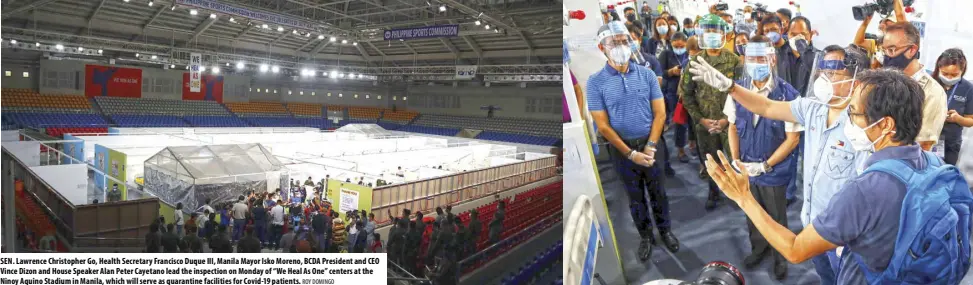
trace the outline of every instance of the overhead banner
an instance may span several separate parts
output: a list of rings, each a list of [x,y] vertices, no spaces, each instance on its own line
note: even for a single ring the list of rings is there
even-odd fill
[[[460,80],[469,80],[474,78],[476,74],[477,70],[477,65],[457,65],[456,68],[455,79]]]
[[[437,26],[420,27],[400,29],[386,30],[384,33],[384,40],[403,40],[427,38],[446,37],[454,37],[458,36],[459,29],[459,25],[441,25]]]
[[[142,90],[142,70],[135,68],[126,68],[105,66],[93,65],[86,65],[85,76],[86,80],[85,89],[85,93],[86,97],[108,96],[113,97],[119,97],[140,98]]]
[[[176,4],[202,8],[226,14],[233,15],[274,24],[309,30],[315,30],[317,26],[314,22],[304,20],[294,17],[269,12],[252,10],[248,8],[224,3],[219,1],[203,0],[175,0]]]
[[[201,76],[201,90],[194,92],[191,89],[191,84],[190,73],[183,73],[182,95],[183,100],[196,100],[215,101],[219,103],[223,103],[223,85],[224,77],[215,75],[205,75]]]
[[[201,72],[202,58],[201,54],[197,53],[191,53],[190,59],[189,88],[190,92],[200,92],[201,86]]]

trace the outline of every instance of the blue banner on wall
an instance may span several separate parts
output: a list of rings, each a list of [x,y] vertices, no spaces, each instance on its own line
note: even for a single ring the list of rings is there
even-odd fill
[[[63,142],[64,152],[69,156],[79,161],[85,161],[84,152],[84,142],[78,138],[70,134],[64,134],[64,140],[66,141],[77,140],[72,142]],[[61,163],[64,164],[72,164],[72,160],[68,157],[63,157]]]
[[[458,36],[459,29],[459,25],[442,25],[438,26],[418,27],[413,28],[386,30],[384,33],[384,40],[394,40],[399,39],[403,40],[442,37],[454,37]]]
[[[107,148],[99,144],[95,144],[94,148],[95,152],[93,161],[94,167],[102,172],[95,172],[94,176],[94,181],[97,188],[100,189],[105,190],[106,181],[104,180],[106,179],[103,173],[107,173],[109,157],[108,150]]]
[[[243,7],[221,3],[222,2],[207,0],[175,0],[176,4],[196,7],[204,9],[212,10],[216,12],[228,14],[270,23],[310,30],[314,30],[317,26],[314,22],[284,15],[261,11],[256,11]]]

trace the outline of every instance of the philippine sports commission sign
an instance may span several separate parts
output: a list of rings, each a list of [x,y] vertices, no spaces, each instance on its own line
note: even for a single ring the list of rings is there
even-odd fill
[[[458,36],[459,29],[459,25],[440,25],[438,26],[431,26],[400,29],[386,30],[384,33],[384,40],[402,40],[426,38],[447,37],[454,37]]]

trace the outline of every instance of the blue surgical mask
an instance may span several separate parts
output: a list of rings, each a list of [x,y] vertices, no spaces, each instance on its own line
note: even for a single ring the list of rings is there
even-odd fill
[[[735,51],[737,54],[738,55],[744,55],[745,53],[745,49],[746,45],[736,45],[735,47]]]
[[[660,35],[666,35],[668,32],[669,28],[666,26],[658,26],[657,29]]]
[[[952,86],[956,84],[960,81],[961,77],[957,77],[951,78],[944,76],[941,74],[940,73],[939,78],[942,82],[944,84],[947,86]]]
[[[769,41],[773,44],[775,44],[781,39],[781,35],[779,33],[775,32],[771,32],[766,34],[766,36],[771,40]]]
[[[747,74],[755,81],[764,81],[769,77],[770,73],[770,68],[769,64],[763,63],[765,64],[755,63],[746,63],[745,66]]]
[[[701,49],[718,49],[722,48],[723,44],[723,34],[719,33],[704,33],[702,38],[701,45]]]
[[[673,48],[673,52],[677,55],[681,56],[685,54],[687,50],[686,48]]]
[[[686,28],[685,30],[687,35],[691,36],[694,35],[695,35],[695,29],[693,28]]]

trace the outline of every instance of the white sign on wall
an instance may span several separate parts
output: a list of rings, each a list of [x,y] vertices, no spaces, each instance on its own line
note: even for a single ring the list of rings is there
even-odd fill
[[[358,209],[359,201],[359,192],[343,188],[340,191],[339,212],[342,213],[349,211]]]
[[[457,65],[456,70],[455,79],[462,80],[470,80],[474,78],[477,72],[477,65]]]
[[[191,53],[190,60],[190,92],[200,92],[201,86],[201,78],[202,58],[201,54],[197,53]]]

